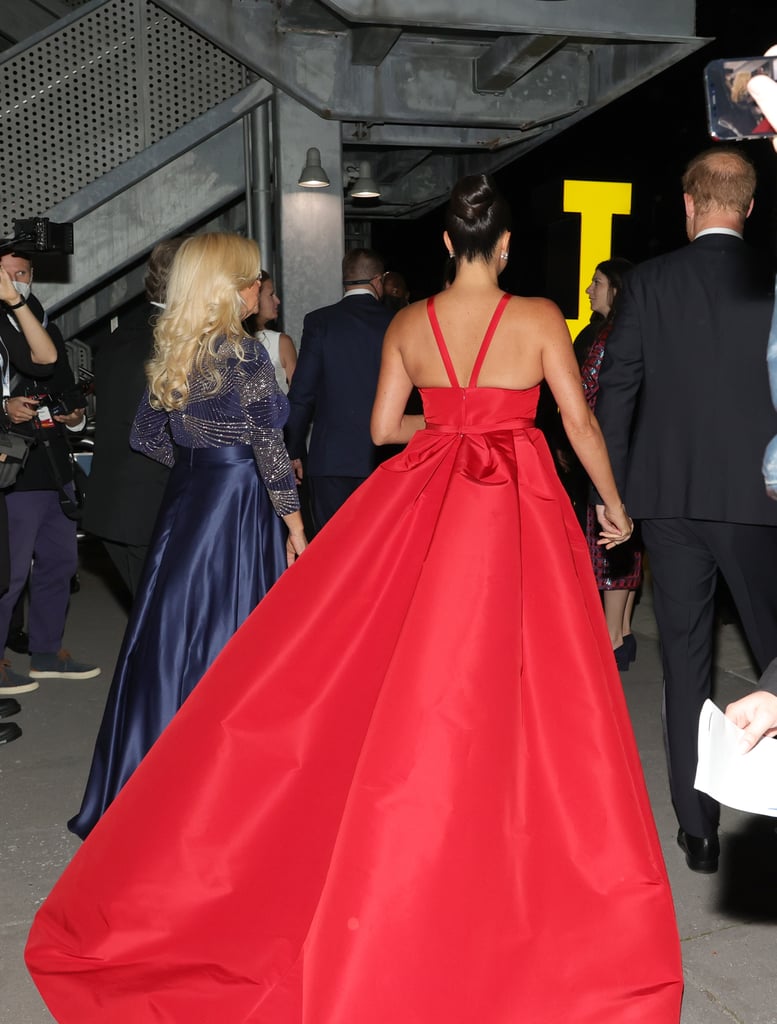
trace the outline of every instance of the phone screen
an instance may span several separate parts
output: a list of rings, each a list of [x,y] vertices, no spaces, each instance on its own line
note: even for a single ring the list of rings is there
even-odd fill
[[[712,137],[723,140],[771,138],[777,136],[777,131],[763,115],[747,90],[747,83],[754,74],[765,74],[772,78],[777,78],[777,58],[760,56],[748,58],[726,58],[710,62],[706,67],[704,73],[709,132]]]

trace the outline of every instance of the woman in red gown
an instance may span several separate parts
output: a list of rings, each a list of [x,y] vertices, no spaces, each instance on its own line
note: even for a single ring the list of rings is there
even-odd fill
[[[28,965],[55,1018],[64,1024],[641,1024],[677,1024],[682,987],[679,947],[669,886],[583,535],[533,419],[540,379],[547,378],[563,414],[567,434],[606,504],[605,543],[615,545],[631,535],[598,427],[586,404],[564,320],[552,302],[504,296],[496,283],[510,244],[508,212],[487,176],[462,179],[450,199],[445,240],[458,262],[455,283],[445,293],[398,313],[388,332],[372,423],[376,442],[409,443],[403,453],[382,465],[335,517],[236,634],[78,852],[35,919],[27,950]],[[422,391],[425,419],[403,413],[413,383]]]

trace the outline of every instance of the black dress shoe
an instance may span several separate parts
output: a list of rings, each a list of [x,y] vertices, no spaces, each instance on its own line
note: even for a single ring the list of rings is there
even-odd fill
[[[680,828],[677,837],[677,843],[685,853],[687,866],[692,870],[701,873],[715,873],[718,869],[718,864],[720,848],[717,835],[710,837],[698,837],[690,835]]]
[[[21,708],[18,702],[12,698],[0,698],[0,719],[4,719],[12,716],[20,712]]]
[[[13,723],[0,723],[0,745],[6,744],[18,738],[22,735],[22,730],[17,724]]]
[[[22,629],[15,629],[11,628],[6,641],[6,646],[15,652],[21,654],[25,654],[29,653],[29,638],[27,632]]]

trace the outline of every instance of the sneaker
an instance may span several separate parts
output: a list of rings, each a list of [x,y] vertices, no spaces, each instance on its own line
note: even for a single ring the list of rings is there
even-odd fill
[[[22,730],[16,723],[0,723],[0,746],[19,738],[22,734]]]
[[[0,698],[0,719],[4,719],[19,713],[21,710],[21,706],[15,699],[8,697],[4,698]]]
[[[38,689],[39,684],[28,677],[20,675],[12,670],[9,662],[5,660],[0,660],[0,696],[7,695],[11,696],[22,693],[32,692]]]
[[[34,679],[49,678],[82,679],[91,678],[99,675],[101,671],[99,667],[79,662],[73,659],[68,651],[62,649],[56,653],[32,653],[30,663],[30,677]]]

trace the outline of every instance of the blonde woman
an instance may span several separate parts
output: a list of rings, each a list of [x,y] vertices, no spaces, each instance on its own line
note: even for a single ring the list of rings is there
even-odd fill
[[[260,253],[255,242],[230,234],[205,234],[189,238],[180,248],[170,270],[166,306],[156,324],[154,353],[147,366],[148,388],[137,413],[130,440],[131,447],[172,468],[110,691],[81,810],[68,824],[77,835],[86,836],[230,637],[284,570],[306,547],[294,477],[281,433],[288,414],[288,402],[278,389],[271,361],[261,343],[244,333],[242,320],[258,311]]]

